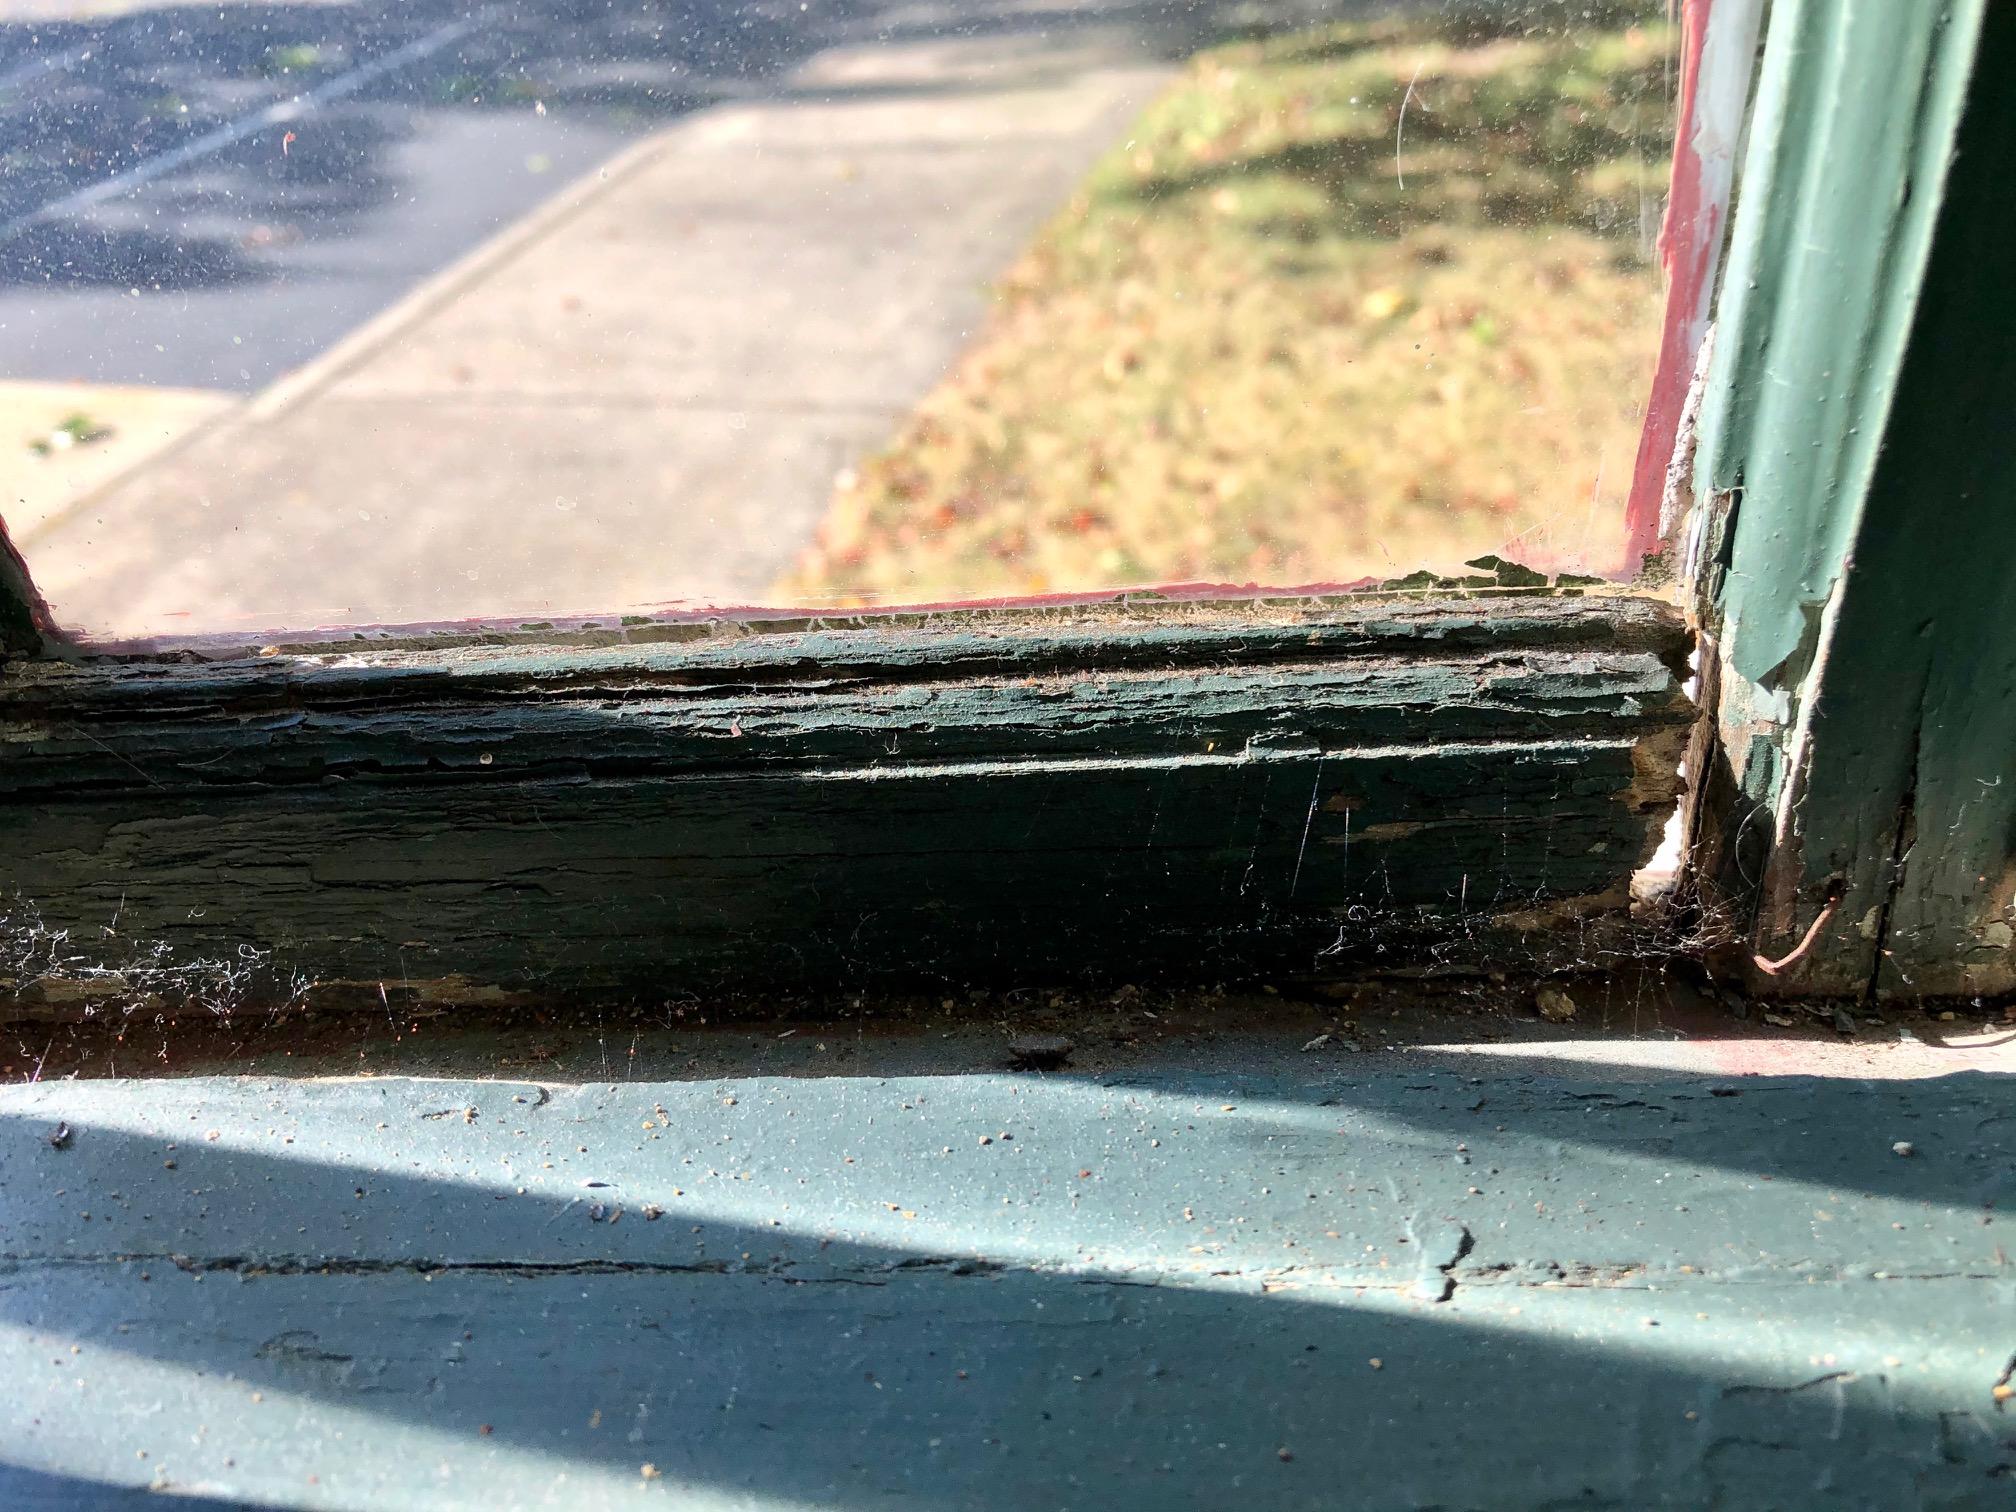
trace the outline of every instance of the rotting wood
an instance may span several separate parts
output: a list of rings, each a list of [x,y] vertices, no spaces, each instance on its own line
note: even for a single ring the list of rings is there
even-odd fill
[[[688,991],[884,980],[995,981],[1312,968],[1369,956],[1419,965],[1503,945],[1504,924],[1556,899],[1614,912],[1673,802],[1675,756],[1691,713],[1678,681],[1686,637],[1673,610],[1648,600],[1538,598],[1150,616],[1128,636],[1054,616],[1021,631],[804,629],[637,647],[331,651],[211,664],[119,659],[13,668],[0,681],[0,867],[12,895],[11,968],[22,1007],[48,1012],[62,981],[118,974],[129,1000],[269,1001],[293,991],[458,1001],[581,996],[662,1001]]]

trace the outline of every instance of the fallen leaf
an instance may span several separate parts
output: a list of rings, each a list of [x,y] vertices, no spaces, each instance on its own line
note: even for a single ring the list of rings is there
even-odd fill
[[[1374,290],[1365,295],[1360,303],[1360,313],[1369,321],[1383,321],[1391,318],[1400,312],[1406,304],[1406,295],[1398,287],[1386,286]]]

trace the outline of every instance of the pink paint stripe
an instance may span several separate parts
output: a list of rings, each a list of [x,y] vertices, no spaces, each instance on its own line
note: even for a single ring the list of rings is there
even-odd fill
[[[1618,576],[1632,578],[1660,543],[1660,518],[1667,471],[1678,440],[1679,425],[1702,336],[1718,256],[1726,201],[1709,190],[1697,144],[1701,61],[1713,0],[1682,0],[1682,72],[1669,197],[1659,239],[1660,258],[1669,280],[1660,352],[1650,393],[1625,516],[1626,544]]]

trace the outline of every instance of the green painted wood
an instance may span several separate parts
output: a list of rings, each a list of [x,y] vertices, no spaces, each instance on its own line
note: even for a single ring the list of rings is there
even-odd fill
[[[0,870],[14,890],[4,969],[29,1007],[124,997],[266,1000],[310,982],[330,996],[534,994],[659,1000],[699,988],[1297,969],[1411,949],[1421,966],[1534,912],[1584,928],[1590,911],[1614,915],[1675,794],[1674,759],[1691,711],[1675,675],[1685,637],[1672,611],[1649,601],[1593,599],[1485,607],[1466,600],[1317,611],[1178,612],[1132,636],[1101,623],[991,633],[813,629],[629,648],[326,653],[217,664],[147,660],[25,666],[0,678]]]
[[[88,675],[58,680],[83,696],[42,710],[0,700],[0,717],[20,711],[25,721],[0,727],[0,790],[44,800],[77,792],[294,785],[393,774],[482,777],[492,783],[523,778],[653,772],[758,771],[771,764],[862,759],[866,729],[880,741],[874,757],[905,761],[987,760],[1001,753],[1117,758],[1136,754],[1211,757],[1275,736],[1397,745],[1599,737],[1661,718],[1672,705],[1672,670],[1644,653],[1497,653],[1185,669],[1181,675],[1143,670],[917,682],[823,675],[791,685],[675,687],[645,679],[606,682],[558,696],[549,686],[520,688],[513,696],[447,700],[410,686],[375,687],[341,673],[321,682],[205,690],[204,705],[91,700]]]
[[[1768,687],[1793,686],[1813,659],[1818,622],[1848,553],[1879,449],[1928,256],[1933,224],[1986,0],[1778,0],[1773,4],[1718,322],[1711,376],[1696,456],[1705,491],[1741,490],[1732,559],[1716,585],[1724,651],[1741,677]]]
[[[449,696],[516,698],[523,689],[648,685],[652,678],[676,687],[801,681],[822,674],[839,677],[944,679],[949,672],[1033,674],[1204,663],[1214,658],[1272,662],[1434,648],[1451,655],[1524,644],[1654,654],[1678,666],[1686,654],[1671,613],[1654,600],[1554,592],[1341,596],[1189,603],[1132,599],[1067,606],[839,615],[768,621],[738,619],[462,629],[416,634],[365,629],[250,648],[235,640],[179,642],[174,650],[95,657],[87,680],[58,664],[19,670],[0,690],[10,709],[24,707],[46,688],[109,709],[171,699],[271,697],[279,685],[404,685]]]
[[[1809,954],[1781,975],[1751,973],[1757,986],[1786,993],[1946,994],[2016,989],[2016,596],[2016,444],[2007,419],[2016,384],[2016,292],[2006,275],[2016,227],[2008,184],[2016,111],[2005,84],[2016,64],[2016,12],[1967,0],[1906,6],[1863,0],[1798,0],[1775,9],[1719,341],[1713,401],[1700,455],[1712,533],[1702,579],[1713,624],[1717,751],[1710,757],[1702,855],[1725,897],[1756,914],[1743,931],[1745,949],[1780,957],[1836,899]]]

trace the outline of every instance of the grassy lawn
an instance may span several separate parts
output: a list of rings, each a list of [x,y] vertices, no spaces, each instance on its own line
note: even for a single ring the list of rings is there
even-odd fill
[[[987,328],[886,449],[842,479],[816,542],[776,590],[781,601],[848,604],[1206,581],[1296,584],[1449,569],[1485,551],[1544,567],[1587,571],[1612,565],[1656,348],[1662,288],[1651,245],[1671,150],[1671,34],[1661,0],[1502,5],[1347,23],[1217,47],[1194,57],[1001,281]]]

